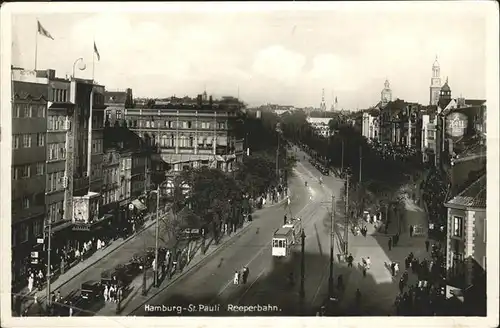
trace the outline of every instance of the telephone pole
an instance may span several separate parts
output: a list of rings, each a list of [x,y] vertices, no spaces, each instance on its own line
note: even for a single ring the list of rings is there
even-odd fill
[[[344,235],[344,253],[346,257],[348,254],[348,239],[349,219],[349,175],[346,175],[345,182],[346,180],[345,199],[345,214]]]
[[[304,313],[304,307],[305,291],[304,287],[305,273],[305,239],[306,237],[303,229],[302,228],[301,237],[301,274],[300,289],[299,293],[300,301],[300,309],[302,316]]]
[[[51,301],[50,297],[51,291],[51,243],[52,235],[51,237],[52,232],[51,225],[52,225],[51,218],[48,218],[49,223],[48,226],[48,231],[47,252],[47,278],[46,276],[47,282],[46,292],[47,296],[47,305],[51,306]]]
[[[329,297],[332,297],[333,291],[333,272],[334,250],[334,231],[335,209],[335,199],[334,195],[332,195],[331,206],[332,206],[331,213],[331,228],[330,249],[330,264],[329,275],[329,279],[328,283],[329,289],[328,288]]]

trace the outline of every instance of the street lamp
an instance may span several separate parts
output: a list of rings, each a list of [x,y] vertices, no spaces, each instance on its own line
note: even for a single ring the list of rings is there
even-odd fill
[[[157,198],[156,205],[156,213],[155,234],[155,265],[153,269],[154,271],[154,286],[158,288],[158,253],[159,225],[159,221],[160,191],[160,184],[158,184],[157,190],[152,191],[152,193],[156,193]]]
[[[72,77],[75,78],[75,68],[77,63],[81,61],[83,64],[83,66],[79,67],[80,68],[78,69],[82,71],[86,69],[86,65],[87,64],[83,63],[83,58],[81,57],[76,60],[75,61],[73,65],[73,72]]]

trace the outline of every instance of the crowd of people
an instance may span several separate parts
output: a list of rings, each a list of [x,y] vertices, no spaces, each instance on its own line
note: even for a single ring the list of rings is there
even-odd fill
[[[410,161],[414,159],[418,156],[418,150],[414,147],[409,147],[406,145],[402,145],[385,143],[381,143],[377,141],[373,141],[371,145],[374,150],[384,159],[391,159],[403,161]]]
[[[440,244],[433,244],[430,259],[425,258],[421,260],[417,258],[411,251],[405,259],[405,270],[399,280],[399,290],[400,292],[395,301],[396,311],[398,315],[416,316],[430,316],[439,314],[441,308],[445,301],[444,286],[445,273],[444,264],[445,259]],[[409,283],[409,272],[417,277],[416,281]],[[429,250],[428,246],[430,242],[426,241],[426,249]]]

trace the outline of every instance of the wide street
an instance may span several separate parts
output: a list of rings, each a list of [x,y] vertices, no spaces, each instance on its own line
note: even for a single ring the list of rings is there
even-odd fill
[[[231,244],[212,256],[204,265],[197,270],[184,276],[181,280],[161,291],[144,305],[138,307],[131,315],[288,315],[298,315],[300,276],[300,243],[296,245],[291,259],[287,261],[276,261],[271,255],[271,242],[274,231],[282,225],[284,213],[301,218],[306,236],[305,251],[305,309],[309,312],[321,304],[327,292],[330,237],[330,218],[328,214],[332,195],[318,181],[320,174],[305,161],[300,153],[295,177],[291,179],[290,186],[292,193],[291,203],[288,210],[281,206],[263,210],[255,217],[251,228],[234,240]],[[244,313],[240,312],[228,311],[228,305],[276,305],[273,311]],[[250,273],[247,284],[234,285],[232,279],[235,271],[240,269],[244,266],[248,266]],[[329,186],[336,187],[336,196],[339,197],[343,183],[330,177],[325,177]],[[211,305],[214,312],[197,311],[200,304]],[[294,271],[295,283],[293,287],[286,282],[290,271]],[[308,181],[308,188],[305,187],[304,181]],[[167,305],[162,308],[156,305]]]

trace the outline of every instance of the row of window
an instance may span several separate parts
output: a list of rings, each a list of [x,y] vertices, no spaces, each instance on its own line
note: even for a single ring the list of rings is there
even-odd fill
[[[52,89],[52,96],[53,102],[57,102],[60,103],[64,102],[68,102],[68,90],[64,89]]]
[[[45,117],[46,105],[42,104],[22,103],[16,103],[13,107],[13,118],[43,118]]]
[[[134,128],[160,128],[177,129],[175,128],[184,129],[189,129],[193,128],[204,129],[213,129],[217,127],[217,129],[227,129],[227,125],[226,122],[217,122],[216,126],[214,122],[197,122],[199,126],[196,126],[196,122],[188,121],[165,121],[155,120],[157,121],[149,120],[128,120],[127,123],[128,126]]]
[[[120,190],[118,189],[113,189],[115,190],[106,191],[103,195],[102,199],[103,205],[109,204],[120,200],[120,193],[119,195]]]
[[[64,178],[65,172],[63,171],[58,171],[60,172],[55,172],[47,174],[47,177],[46,192],[52,192],[64,189]]]
[[[47,216],[48,220],[53,223],[55,222],[63,219],[64,209],[64,204],[63,200],[58,202],[47,205]]]
[[[36,147],[41,147],[45,145],[45,133],[27,134],[28,133],[24,134],[13,134],[12,140],[13,142],[13,149],[27,148]]]
[[[65,142],[60,142],[62,143],[50,143],[47,145],[48,155],[47,159],[50,161],[61,160],[67,159],[66,158],[66,147]]]
[[[59,115],[50,115],[49,117],[48,115],[47,126],[47,130],[52,131],[63,131],[67,129],[66,122],[69,118],[67,116]]]
[[[43,235],[43,219],[30,220],[17,225],[13,226],[12,233],[12,246],[14,247],[18,245],[28,241],[30,239],[41,238]]]
[[[118,168],[109,168],[107,169],[103,169],[103,173],[104,185],[115,183],[119,183],[120,179],[118,172]]]
[[[97,164],[92,164],[91,171],[91,181],[93,181],[102,178],[102,174],[103,172],[101,163]]]
[[[453,217],[453,221],[452,232],[454,237],[462,238],[464,235],[464,217],[455,216]],[[485,220],[484,218],[483,227],[483,233],[482,231],[483,237],[483,242],[486,242],[487,230],[486,218]]]
[[[43,193],[26,194],[19,198],[15,199],[12,200],[12,210],[13,212],[17,212],[21,210],[28,209],[37,206],[44,206],[45,202],[45,193],[41,192]]]
[[[132,158],[123,158],[122,157],[120,166],[122,171],[126,170],[131,169],[132,165]]]
[[[13,166],[12,169],[12,180],[16,180],[29,178],[34,175],[39,176],[40,176],[44,175],[45,171],[45,162],[37,162],[39,163],[34,163],[22,165]],[[32,166],[35,166],[33,172],[32,170]]]

